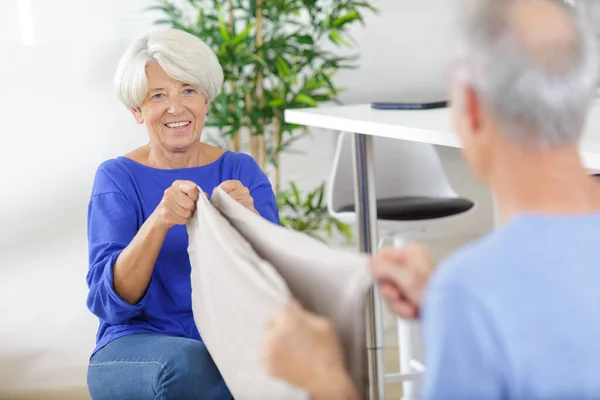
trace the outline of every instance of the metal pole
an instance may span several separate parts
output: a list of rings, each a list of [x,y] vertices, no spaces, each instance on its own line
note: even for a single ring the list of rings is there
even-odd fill
[[[357,215],[359,247],[360,251],[371,254],[378,242],[376,201],[373,159],[373,143],[371,135],[355,134],[353,145],[355,189],[355,210]],[[369,291],[366,314],[367,347],[369,376],[369,400],[385,400],[385,390],[383,356],[383,335],[380,298],[377,287],[375,286]]]

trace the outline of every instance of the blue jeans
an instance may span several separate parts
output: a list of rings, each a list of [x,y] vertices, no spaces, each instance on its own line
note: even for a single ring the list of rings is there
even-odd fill
[[[158,334],[132,334],[114,340],[96,353],[90,361],[87,378],[89,391],[94,400],[107,400],[111,399],[128,400],[148,400],[152,399],[171,400],[190,400],[194,399],[211,400],[229,400],[233,398],[203,343],[195,340]]]

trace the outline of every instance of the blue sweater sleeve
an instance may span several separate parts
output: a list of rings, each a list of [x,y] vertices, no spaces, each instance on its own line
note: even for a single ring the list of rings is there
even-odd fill
[[[456,283],[436,282],[428,289],[424,305],[423,325],[426,354],[426,367],[424,387],[424,398],[428,400],[458,400],[501,399],[506,397],[503,373],[503,354],[491,322],[482,304],[461,285]]]
[[[121,324],[141,313],[147,300],[147,295],[137,304],[133,305],[126,302],[114,291],[114,284],[113,267],[119,255],[131,241],[138,231],[138,218],[135,208],[104,170],[100,169],[97,174],[92,195],[88,208],[88,230],[89,268],[87,276],[87,283],[89,290],[87,305],[91,312],[104,321],[112,325]]]
[[[274,192],[271,184],[268,178],[254,159],[249,156],[244,155],[248,165],[244,170],[248,172],[247,173],[249,183],[248,188],[252,197],[254,200],[254,206],[261,216],[270,221],[276,224],[280,224],[279,212]]]

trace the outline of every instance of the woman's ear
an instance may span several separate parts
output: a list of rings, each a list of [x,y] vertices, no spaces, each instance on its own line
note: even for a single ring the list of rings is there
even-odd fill
[[[144,122],[144,120],[141,109],[139,108],[130,107],[130,111],[138,124],[143,124]]]
[[[205,102],[205,115],[207,115],[210,109],[210,102],[207,98]]]

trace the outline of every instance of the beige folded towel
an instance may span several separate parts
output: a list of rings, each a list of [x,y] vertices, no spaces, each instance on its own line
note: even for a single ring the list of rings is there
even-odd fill
[[[303,234],[275,225],[243,207],[222,190],[217,188],[209,202],[203,195],[198,201],[195,214],[187,227],[189,235],[188,250],[191,262],[192,302],[194,318],[202,338],[234,397],[239,400],[283,400],[308,399],[307,393],[269,376],[261,363],[260,354],[265,322],[278,310],[293,298],[297,299],[305,308],[317,314],[328,317],[333,323],[342,342],[348,370],[360,393],[365,393],[368,381],[367,374],[365,315],[366,299],[371,280],[367,271],[367,256],[333,249]]]

